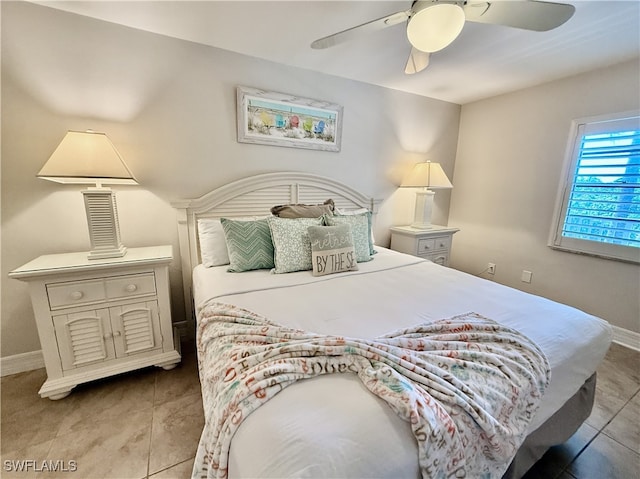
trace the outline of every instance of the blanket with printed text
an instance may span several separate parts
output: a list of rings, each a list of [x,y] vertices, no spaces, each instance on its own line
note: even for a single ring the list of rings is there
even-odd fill
[[[418,445],[418,461],[423,478],[455,477],[460,478],[501,478],[524,439],[528,424],[537,410],[550,376],[549,364],[540,349],[522,334],[474,312],[397,331],[371,340],[322,335],[281,326],[255,313],[229,305],[211,301],[200,308],[197,336],[199,364],[206,421],[194,465],[193,478],[226,478],[228,471],[228,456],[231,439],[244,418],[283,389],[299,380],[329,373],[355,373],[371,392],[386,401],[398,416],[409,422]]]

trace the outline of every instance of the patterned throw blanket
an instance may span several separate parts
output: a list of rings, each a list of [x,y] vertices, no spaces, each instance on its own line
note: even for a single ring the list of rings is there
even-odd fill
[[[299,380],[329,373],[355,373],[369,390],[384,400],[403,419],[409,422],[418,445],[420,467],[423,478],[501,478],[523,440],[528,424],[537,410],[550,376],[547,360],[538,347],[520,333],[474,313],[467,314],[398,331],[373,340],[320,335],[278,325],[252,312],[225,304],[211,302],[202,306],[197,334],[200,375],[207,418],[194,468],[194,477],[223,478],[227,476],[229,446],[232,438],[243,419],[286,387]]]

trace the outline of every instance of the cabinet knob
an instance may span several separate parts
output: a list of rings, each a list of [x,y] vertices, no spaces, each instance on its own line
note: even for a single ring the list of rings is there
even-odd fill
[[[107,332],[104,336],[104,339],[109,339],[113,337],[113,334],[111,332]]]
[[[120,331],[114,331],[113,334],[114,337],[118,337],[122,335],[122,332]]]
[[[125,291],[129,293],[131,293],[135,292],[138,288],[136,284],[129,284],[125,287]]]
[[[79,300],[83,298],[84,294],[82,291],[75,291],[70,294],[71,299],[75,300]]]

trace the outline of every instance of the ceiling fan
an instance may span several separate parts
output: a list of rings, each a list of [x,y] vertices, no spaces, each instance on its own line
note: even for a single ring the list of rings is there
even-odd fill
[[[561,25],[571,18],[575,10],[574,5],[530,0],[465,1],[445,0],[415,0],[408,10],[395,13],[316,40],[310,46],[315,49],[322,49],[351,40],[362,34],[372,32],[407,21],[407,37],[412,47],[405,69],[405,74],[413,74],[421,71],[428,66],[430,53],[436,52],[446,47],[458,37],[466,21],[490,24],[495,24],[536,31],[548,31]]]

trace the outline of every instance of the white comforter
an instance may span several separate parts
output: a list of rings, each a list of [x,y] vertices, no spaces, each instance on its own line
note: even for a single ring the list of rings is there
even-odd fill
[[[547,356],[552,370],[552,379],[540,409],[530,426],[530,431],[535,430],[573,395],[594,371],[606,352],[610,341],[610,327],[606,322],[578,310],[412,257],[381,249],[372,262],[359,264],[360,271],[314,278],[309,271],[277,275],[265,271],[226,273],[225,267],[209,268],[197,267],[194,273],[194,295],[196,307],[212,297],[251,310],[281,324],[314,332],[365,338],[374,338],[393,330],[474,311],[521,332],[533,340]],[[365,389],[358,379],[349,375],[329,375],[299,382],[283,391],[245,420],[232,440],[229,461],[229,477],[419,477],[416,443],[408,423],[399,418],[385,403]],[[363,444],[362,436],[370,439]]]

